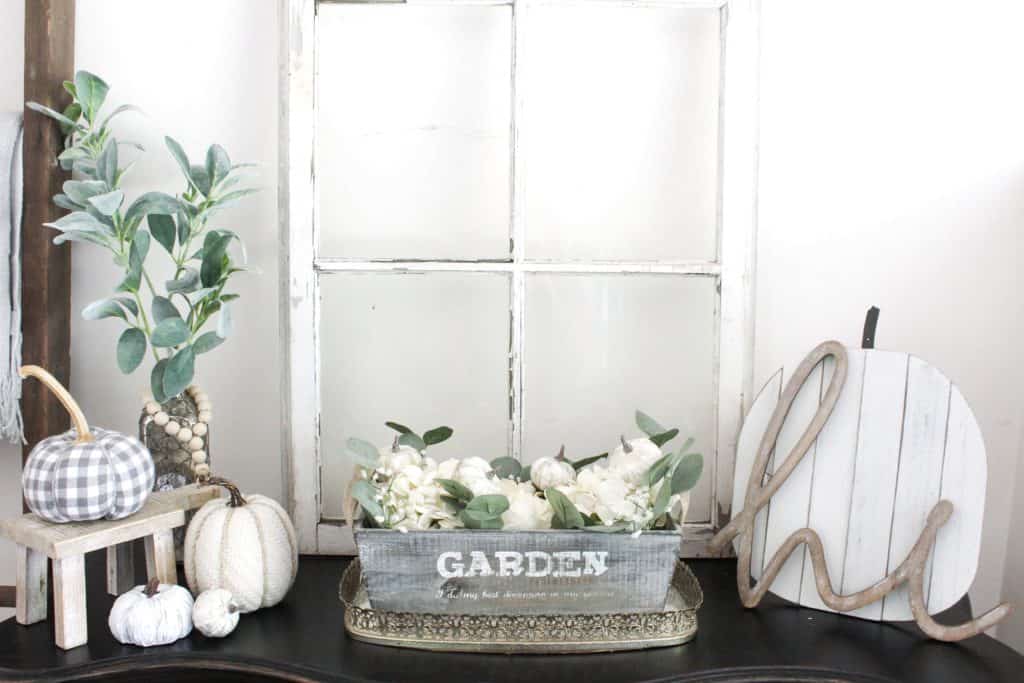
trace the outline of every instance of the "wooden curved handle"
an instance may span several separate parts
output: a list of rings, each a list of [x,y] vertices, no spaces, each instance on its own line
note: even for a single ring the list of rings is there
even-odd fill
[[[34,377],[50,390],[57,398],[70,415],[77,437],[74,443],[86,443],[94,441],[84,414],[80,407],[63,385],[45,369],[34,365],[20,366],[19,373],[22,378]]]

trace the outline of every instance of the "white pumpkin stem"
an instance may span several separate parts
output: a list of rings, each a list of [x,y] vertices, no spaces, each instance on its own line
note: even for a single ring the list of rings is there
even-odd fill
[[[86,443],[94,441],[94,437],[90,431],[86,418],[80,407],[67,390],[54,376],[41,367],[34,365],[20,366],[19,373],[22,378],[34,377],[38,380],[53,393],[70,415],[77,437],[74,443]]]
[[[633,447],[625,440],[624,435],[620,435],[620,440],[623,447],[625,453],[630,453],[633,451]]]
[[[559,461],[563,461],[563,462],[567,460],[565,456],[565,448],[564,443],[560,448],[559,452],[555,458],[555,460]]]
[[[152,577],[148,582],[144,591],[147,598],[151,598],[157,594],[158,594],[159,582],[159,577]]]
[[[221,486],[226,489],[230,495],[229,507],[240,507],[246,505],[247,503],[237,486],[228,480],[220,477],[210,477],[205,484]]]
[[[400,448],[399,441],[400,437],[399,436],[395,436],[392,446],[391,452],[396,453],[400,452]]]

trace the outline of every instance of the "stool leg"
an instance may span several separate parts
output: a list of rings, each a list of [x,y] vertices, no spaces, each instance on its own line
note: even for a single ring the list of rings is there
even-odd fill
[[[106,549],[107,561],[107,593],[113,596],[118,596],[134,587],[134,565],[133,542],[129,541],[110,546]]]
[[[28,625],[45,620],[47,611],[47,556],[28,547],[17,546],[16,592],[16,619],[19,624]]]
[[[145,537],[145,550],[147,569],[147,577],[151,579],[156,576],[162,584],[177,584],[177,578],[173,533],[171,529],[155,531],[151,536]]]
[[[56,644],[61,648],[67,650],[85,644],[88,638],[87,628],[84,555],[53,560],[55,635]]]

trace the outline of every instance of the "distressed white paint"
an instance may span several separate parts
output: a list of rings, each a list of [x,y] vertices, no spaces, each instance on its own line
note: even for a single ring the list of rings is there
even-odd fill
[[[753,575],[758,578],[777,547],[795,530],[809,526],[821,537],[833,587],[845,595],[863,590],[897,569],[918,539],[930,510],[942,498],[954,503],[954,514],[939,533],[925,576],[929,611],[935,613],[951,606],[968,591],[977,568],[985,493],[986,458],[978,424],[958,389],[938,369],[907,353],[848,349],[849,367],[841,396],[815,443],[761,514],[767,513],[763,547],[758,538],[762,528],[755,525]],[[777,373],[757,397],[740,434],[734,496],[743,496],[761,437],[779,398]],[[833,371],[831,360],[819,365],[798,393],[780,434],[774,459],[785,458],[817,408]],[[811,566],[801,545],[784,565],[770,591],[805,606],[824,609],[815,587]],[[866,619],[893,621],[912,620],[904,586],[883,600],[850,613]]]
[[[303,552],[351,552],[351,532],[324,517],[320,425],[319,275],[334,272],[445,272],[510,273],[510,454],[523,458],[522,427],[527,404],[523,368],[528,330],[525,299],[527,274],[534,273],[653,275],[714,278],[720,290],[712,327],[716,340],[714,359],[716,412],[708,471],[710,494],[703,522],[685,530],[683,552],[700,555],[703,542],[731,511],[732,452],[745,398],[749,394],[752,341],[753,228],[755,219],[758,1],[754,0],[713,1],[655,0],[602,2],[601,6],[638,8],[647,11],[675,9],[721,9],[721,61],[718,213],[716,229],[717,256],[707,260],[541,260],[525,254],[527,159],[523,144],[530,132],[523,127],[529,92],[522,87],[522,52],[531,34],[531,9],[550,3],[526,0],[509,3],[466,1],[417,3],[435,5],[512,5],[512,95],[510,260],[415,260],[359,259],[317,255],[318,236],[316,154],[316,59],[317,12],[315,0],[281,0],[281,187],[280,202],[283,333],[286,361],[282,372],[288,498]]]

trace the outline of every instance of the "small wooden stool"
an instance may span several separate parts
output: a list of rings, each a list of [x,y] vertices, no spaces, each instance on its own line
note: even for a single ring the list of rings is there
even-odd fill
[[[218,488],[194,485],[152,493],[140,511],[124,519],[54,524],[31,514],[0,521],[0,535],[17,543],[16,618],[19,624],[28,625],[45,620],[47,611],[47,558],[53,560],[55,635],[56,645],[65,650],[85,644],[88,638],[87,630],[84,556],[86,552],[107,548],[107,591],[115,596],[131,588],[135,576],[130,542],[144,537],[148,578],[158,577],[161,583],[173,584],[177,582],[173,530],[185,524],[187,512],[218,496]]]

